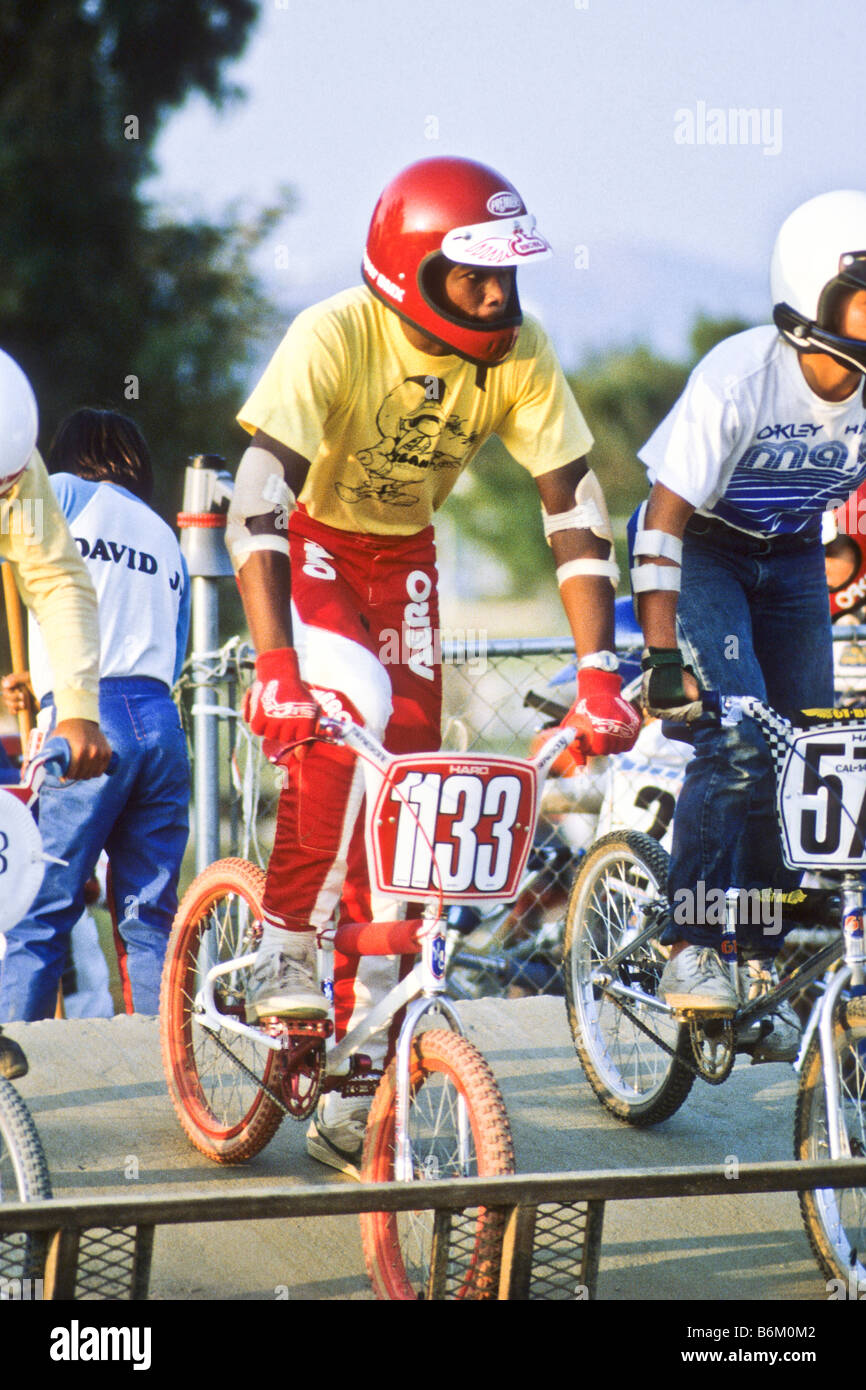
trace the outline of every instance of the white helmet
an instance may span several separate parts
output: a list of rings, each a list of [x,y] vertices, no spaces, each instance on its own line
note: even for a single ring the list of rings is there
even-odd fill
[[[781,227],[772,254],[770,279],[774,321],[782,336],[799,351],[821,351],[866,374],[866,341],[842,337],[834,331],[834,316],[841,296],[866,287],[866,191],[842,190],[816,196],[792,212]]]
[[[25,469],[34,451],[38,429],[38,413],[35,397],[27,377],[12,357],[0,348],[0,497],[8,493]]]

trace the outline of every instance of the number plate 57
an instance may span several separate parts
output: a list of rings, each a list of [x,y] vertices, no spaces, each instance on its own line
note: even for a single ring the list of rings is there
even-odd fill
[[[812,730],[794,738],[780,776],[778,798],[785,861],[793,868],[807,868],[822,865],[835,868],[866,868],[866,729],[845,730],[832,728],[825,731]]]

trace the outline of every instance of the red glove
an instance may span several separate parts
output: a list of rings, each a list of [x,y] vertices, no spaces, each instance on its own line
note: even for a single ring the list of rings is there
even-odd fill
[[[290,647],[263,652],[256,660],[256,680],[244,697],[243,712],[252,732],[265,738],[287,744],[310,738],[315,733],[320,709],[311,692],[300,677],[296,652]]]
[[[563,723],[577,729],[582,751],[585,755],[604,755],[626,751],[634,745],[641,728],[641,718],[637,710],[621,696],[622,681],[618,674],[589,667],[577,672],[577,698]]]

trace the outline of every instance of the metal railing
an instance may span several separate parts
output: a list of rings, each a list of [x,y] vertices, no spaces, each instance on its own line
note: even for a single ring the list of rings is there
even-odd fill
[[[366,1212],[431,1210],[436,1213],[435,1239],[447,1239],[453,1215],[482,1205],[504,1213],[504,1230],[498,1292],[499,1300],[591,1299],[596,1296],[606,1202],[672,1198],[746,1195],[866,1186],[866,1159],[842,1161],[743,1163],[734,1176],[726,1166],[708,1165],[431,1181],[420,1184],[385,1183],[326,1186],[271,1184],[243,1192],[186,1191],[180,1194],[81,1198],[0,1205],[0,1237],[13,1232],[38,1232],[47,1238],[48,1250],[42,1293],[46,1301],[87,1297],[147,1299],[155,1227],[170,1225],[356,1215]],[[441,1261],[442,1273],[428,1291],[433,1299],[445,1298],[445,1261]],[[93,1244],[99,1245],[100,1274],[92,1274]]]

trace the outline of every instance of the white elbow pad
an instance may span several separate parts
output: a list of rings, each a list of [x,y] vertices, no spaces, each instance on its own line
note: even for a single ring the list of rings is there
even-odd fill
[[[638,511],[636,535],[633,550],[634,562],[631,569],[632,591],[637,594],[655,590],[679,591],[681,587],[682,540],[671,533],[656,529],[645,529],[644,520],[647,505],[645,501]],[[637,563],[644,556],[667,559],[673,562],[670,566]]]
[[[602,489],[593,470],[589,469],[575,488],[575,506],[566,512],[549,514],[542,506],[544,533],[549,545],[551,535],[564,530],[590,530],[595,536],[609,543],[608,559],[585,558],[567,561],[556,568],[557,580],[560,586],[569,578],[586,575],[607,577],[616,588],[620,572],[615,562],[613,534]]]
[[[561,586],[568,578],[584,576],[597,576],[609,578],[615,588],[618,583],[620,575],[619,568],[615,561],[592,558],[569,560],[556,568],[557,583]]]
[[[600,538],[613,542],[612,530],[602,489],[592,469],[588,469],[575,488],[575,506],[566,512],[548,514],[542,506],[544,533],[548,543],[550,536],[559,531],[571,529],[582,530],[587,529]]]
[[[295,496],[286,482],[282,465],[268,450],[254,445],[246,449],[239,466],[227,518],[226,545],[235,570],[239,570],[252,552],[258,550],[272,550],[287,555],[289,551],[287,534],[253,534],[247,525],[249,518],[273,514],[278,531],[287,532],[289,516],[296,506]]]

